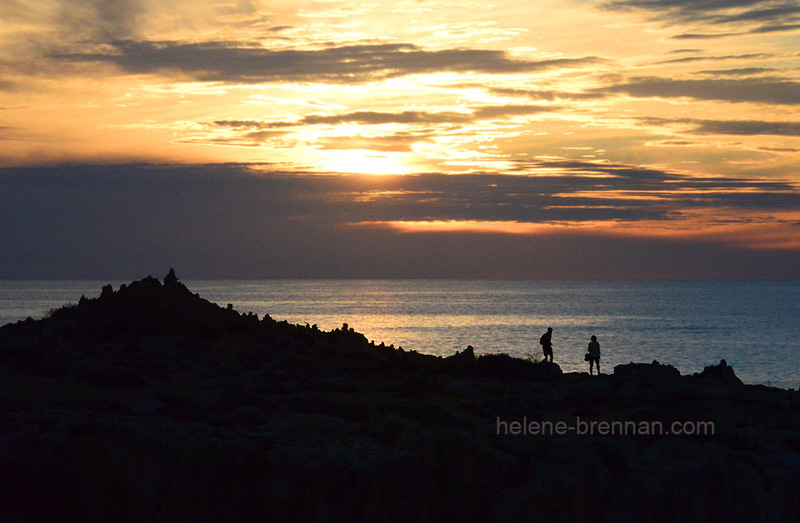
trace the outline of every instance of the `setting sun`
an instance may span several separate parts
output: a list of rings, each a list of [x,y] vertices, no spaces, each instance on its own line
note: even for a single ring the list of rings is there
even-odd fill
[[[334,151],[328,152],[321,166],[321,171],[360,174],[387,175],[408,174],[413,170],[404,163],[403,153],[384,153],[355,149],[357,150]]]

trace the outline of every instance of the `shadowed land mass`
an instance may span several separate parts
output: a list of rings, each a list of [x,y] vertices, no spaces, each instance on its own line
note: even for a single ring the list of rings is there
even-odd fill
[[[331,332],[244,313],[208,302],[186,288],[171,270],[163,282],[149,277],[50,312],[45,319],[24,321],[0,327],[0,518],[5,520],[228,521],[274,520],[355,521],[486,521],[571,520],[672,521],[717,519],[782,521],[800,518],[800,397],[796,391],[743,384],[724,362],[687,377],[669,365],[635,363],[617,366],[612,374],[562,373],[557,364],[522,360],[503,355],[475,355],[470,347],[446,359],[371,342],[345,325]],[[559,422],[579,428],[560,434],[546,431]],[[602,432],[603,423],[628,430],[624,433]],[[691,434],[666,434],[677,422]]]

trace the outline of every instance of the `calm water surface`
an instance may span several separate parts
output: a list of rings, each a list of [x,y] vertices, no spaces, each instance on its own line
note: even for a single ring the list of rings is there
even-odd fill
[[[745,382],[797,388],[800,383],[800,282],[739,281],[731,282],[601,282],[371,280],[301,281],[185,281],[187,287],[221,306],[231,302],[238,311],[265,314],[294,323],[315,324],[326,331],[346,323],[372,340],[432,354],[449,355],[472,344],[478,353],[505,352],[517,356],[541,353],[537,338],[552,325],[555,359],[565,371],[587,370],[583,357],[590,335],[597,335],[601,345],[603,370],[610,372],[615,364],[656,360],[676,366],[683,373],[694,373],[725,358]],[[95,297],[106,282],[68,281],[58,282],[0,281],[0,324],[43,315],[48,309],[79,300],[80,296]]]

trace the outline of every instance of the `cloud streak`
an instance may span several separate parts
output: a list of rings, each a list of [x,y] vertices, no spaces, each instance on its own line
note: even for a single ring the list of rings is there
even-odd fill
[[[601,99],[606,97],[606,94],[595,92],[574,92],[550,90],[524,89],[505,87],[496,87],[487,89],[490,93],[503,96],[526,97],[536,100],[551,101],[563,100],[580,101],[588,101]]]
[[[185,75],[201,81],[242,83],[283,82],[335,82],[346,83],[374,81],[408,75],[441,72],[500,74],[528,73],[560,68],[573,68],[599,64],[604,60],[595,56],[533,60],[510,58],[504,51],[483,49],[461,49],[427,50],[412,44],[367,44],[334,46],[310,50],[291,49],[273,50],[260,45],[231,42],[184,43],[172,41],[159,42],[126,40],[111,43],[112,51],[105,52],[54,54],[53,58],[63,61],[81,63],[110,63],[131,74],[169,73]]]
[[[713,100],[737,103],[752,103],[782,105],[800,105],[800,82],[770,78],[720,79],[674,79],[654,77],[638,77],[609,87],[597,89],[596,92],[625,94],[639,98],[657,97],[662,98],[691,98],[697,100]]]
[[[774,57],[774,54],[766,53],[750,53],[746,54],[717,56],[699,56],[685,57],[657,62],[659,64],[682,63],[701,61],[717,61],[740,60],[766,59]]]
[[[240,130],[255,129],[270,129],[322,125],[328,125],[335,126],[343,124],[374,125],[384,125],[391,124],[417,126],[427,126],[439,124],[464,124],[480,120],[504,118],[518,116],[527,116],[558,111],[561,107],[549,105],[490,105],[476,108],[469,112],[451,112],[408,111],[394,112],[368,111],[356,111],[332,115],[316,114],[307,115],[295,121],[226,120],[218,120],[213,122],[214,127],[229,128]]]
[[[612,0],[599,4],[605,9],[615,11],[637,11],[651,13],[652,19],[670,24],[699,24],[733,27],[752,27],[751,31],[763,32],[771,30],[791,30],[800,17],[800,7],[795,2],[776,0],[710,0],[706,1],[686,0]]]
[[[761,75],[771,73],[780,72],[781,70],[776,68],[762,67],[745,67],[743,68],[708,70],[697,71],[695,74],[701,75],[724,76],[746,76]]]
[[[747,136],[768,135],[777,136],[800,137],[800,121],[774,121],[752,120],[716,120],[681,118],[670,119],[656,118],[643,118],[642,121],[649,124],[658,125],[687,124],[693,126],[688,132],[695,134],[721,134]]]

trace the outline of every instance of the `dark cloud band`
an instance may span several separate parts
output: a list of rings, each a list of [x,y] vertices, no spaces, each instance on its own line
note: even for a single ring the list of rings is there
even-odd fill
[[[126,72],[135,74],[173,72],[204,81],[250,83],[285,81],[318,82],[361,82],[414,74],[441,72],[474,72],[492,74],[524,73],[559,68],[581,67],[602,62],[597,56],[540,60],[526,60],[509,58],[504,51],[477,49],[450,49],[430,51],[411,44],[349,45],[310,50],[272,50],[259,45],[225,42],[190,43],[139,41],[126,40],[111,43],[112,50],[108,52],[57,54],[53,58],[74,62],[102,62],[114,64]]]
[[[747,136],[752,135],[766,135],[800,137],[800,122],[794,121],[735,120],[719,120],[678,118],[674,119],[652,118],[639,119],[647,124],[656,125],[686,124],[693,127],[689,132],[695,134],[722,134]]]
[[[779,212],[800,212],[800,190],[786,182],[723,177],[694,178],[662,170],[617,164],[559,160],[520,161],[508,174],[373,176],[318,175],[279,172],[269,165],[70,165],[48,168],[0,169],[0,187],[6,203],[0,207],[0,232],[5,248],[0,251],[0,273],[7,277],[80,277],[142,273],[172,264],[197,277],[429,277],[544,277],[796,277],[800,253],[783,249],[770,255],[756,249],[734,249],[712,238],[681,243],[666,238],[593,236],[579,225],[608,220],[636,227],[638,220],[654,220],[692,227],[684,213],[725,214],[720,220],[731,220],[730,209],[754,211],[737,218],[743,228],[781,221]],[[456,220],[561,225],[559,234],[542,237],[496,233],[443,233],[401,234],[386,226],[394,222],[430,222]],[[800,225],[783,222],[783,229]],[[699,274],[694,266],[710,268]]]
[[[726,79],[703,79],[693,80],[650,77],[640,77],[612,86],[596,90],[597,92],[626,94],[633,97],[688,98],[699,100],[715,100],[742,103],[741,102],[784,105],[800,105],[800,82],[770,78]]]
[[[416,111],[387,112],[375,111],[356,111],[332,115],[314,114],[308,115],[293,121],[226,120],[218,120],[213,122],[214,126],[241,130],[298,127],[312,125],[336,125],[353,123],[363,125],[378,125],[389,124],[412,125],[463,124],[479,120],[502,118],[516,116],[527,116],[556,111],[561,107],[544,105],[490,105],[476,108],[469,112],[438,112]]]
[[[601,8],[616,11],[637,11],[649,14],[649,19],[670,25],[687,24],[714,28],[709,32],[689,32],[673,36],[676,39],[707,40],[747,34],[753,34],[796,31],[800,30],[800,5],[790,0],[611,0],[600,3]]]

